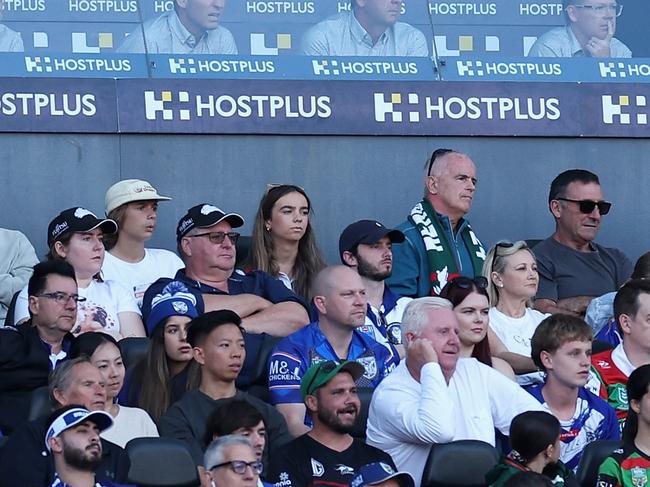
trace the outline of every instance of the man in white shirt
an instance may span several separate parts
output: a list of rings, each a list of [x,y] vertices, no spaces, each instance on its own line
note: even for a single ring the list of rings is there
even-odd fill
[[[495,445],[495,427],[507,436],[511,420],[519,413],[530,410],[542,410],[541,405],[516,384],[495,370],[473,358],[459,358],[460,344],[458,336],[459,326],[450,302],[437,296],[414,299],[407,307],[402,320],[402,333],[406,346],[406,359],[376,388],[370,407],[367,432],[367,442],[389,453],[400,470],[409,472],[419,485],[431,445],[464,439],[476,439]]]

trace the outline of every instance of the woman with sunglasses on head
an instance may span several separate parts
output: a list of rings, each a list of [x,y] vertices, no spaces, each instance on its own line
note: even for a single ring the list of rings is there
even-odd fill
[[[471,279],[460,275],[448,282],[440,293],[440,297],[448,299],[452,304],[459,323],[460,357],[473,357],[485,364],[494,368],[505,375],[514,380],[515,374],[507,362],[499,358],[492,356],[487,336],[488,330],[488,321],[489,305],[487,289],[487,279],[481,276]]]
[[[280,185],[269,185],[261,201],[256,215],[247,267],[252,269],[265,271],[278,279],[300,296],[309,299],[311,282],[317,273],[326,266],[318,247],[310,221],[311,203],[304,189],[294,185],[282,184]]]
[[[142,409],[117,405],[116,399],[124,383],[125,373],[125,368],[118,343],[112,336],[99,332],[88,332],[76,338],[71,345],[69,355],[71,359],[87,355],[91,362],[100,372],[105,383],[106,399],[104,410],[113,417],[113,426],[101,433],[101,437],[123,448],[131,439],[143,437],[158,437],[159,435],[156,427],[149,415]]]
[[[74,269],[78,288],[76,325],[71,332],[76,335],[89,331],[100,331],[111,334],[118,340],[130,336],[145,336],[140,310],[131,292],[118,283],[110,280],[104,281],[101,277],[101,269],[105,254],[103,241],[104,235],[115,233],[118,227],[113,220],[97,218],[93,213],[83,207],[73,207],[63,211],[49,223],[47,241],[49,249],[47,260],[64,260],[71,264]],[[27,290],[25,287],[19,295],[14,316],[16,323],[29,317],[27,306]]]
[[[512,242],[499,242],[488,253],[482,273],[488,280],[487,290],[490,302],[489,318],[490,326],[488,337],[492,354],[508,362],[517,374],[517,380],[520,385],[529,385],[543,382],[543,375],[538,371],[531,357],[531,339],[539,323],[547,316],[531,307],[532,301],[536,293],[539,280],[535,256],[524,241]]]
[[[602,487],[635,487],[647,485],[650,472],[650,365],[643,365],[634,370],[629,377],[627,384],[627,398],[629,402],[629,410],[625,425],[622,433],[623,447],[614,451],[601,465],[598,472],[597,486]]]
[[[192,348],[187,341],[187,333],[191,320],[197,317],[196,298],[183,282],[171,281],[163,288],[162,292],[152,299],[152,307],[146,322],[147,332],[151,339],[145,358],[136,364],[131,373],[127,374],[126,383],[120,395],[120,402],[142,408],[158,423],[159,419],[175,401],[179,400],[186,390],[198,388],[200,377],[199,365],[193,360]]]
[[[108,189],[105,196],[105,214],[117,223],[119,229],[115,234],[107,235],[104,240],[107,250],[102,268],[103,277],[108,280],[115,280],[131,291],[141,308],[144,293],[151,284],[161,277],[173,278],[178,270],[184,267],[183,261],[173,252],[163,249],[145,248],[145,242],[152,237],[156,227],[159,202],[172,199],[158,194],[157,190],[146,181],[135,179],[118,181]]]

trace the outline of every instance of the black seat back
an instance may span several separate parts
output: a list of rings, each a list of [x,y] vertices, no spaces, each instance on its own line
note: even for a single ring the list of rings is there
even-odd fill
[[[150,342],[150,339],[146,337],[129,337],[120,340],[119,345],[125,368],[129,370],[136,366],[138,362],[144,359],[148,350]]]
[[[35,389],[31,392],[30,407],[27,420],[32,421],[45,416],[49,415],[52,411],[51,403],[50,402],[48,386],[43,386]]]
[[[616,449],[622,446],[622,442],[618,440],[598,440],[588,444],[584,450],[577,471],[577,479],[581,486],[587,486],[592,487],[596,485],[598,469],[604,460]]]
[[[17,291],[13,296],[11,300],[5,317],[4,326],[14,326],[15,322],[14,316],[16,304],[20,291]]]
[[[137,438],[128,442],[125,448],[130,460],[130,467],[128,475],[128,481],[141,487],[194,487],[200,485],[197,468],[186,445],[179,440],[170,438]]]
[[[476,440],[460,440],[455,442],[433,445],[425,465],[421,487],[482,487],[486,485],[485,474],[499,462],[499,455],[496,449],[488,443]]]
[[[366,431],[369,409],[374,389],[370,388],[359,388],[357,391],[361,403],[361,407],[355,423],[354,428],[351,434],[353,437],[364,440],[366,439]]]

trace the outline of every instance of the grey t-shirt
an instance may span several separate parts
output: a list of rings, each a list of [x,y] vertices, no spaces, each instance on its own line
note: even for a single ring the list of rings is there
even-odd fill
[[[599,296],[612,291],[616,291],[631,275],[633,268],[632,262],[618,249],[604,247],[591,242],[592,252],[577,251],[561,244],[551,237],[534,246],[534,252],[537,259],[540,280],[536,299],[550,299],[554,301],[579,296]]]

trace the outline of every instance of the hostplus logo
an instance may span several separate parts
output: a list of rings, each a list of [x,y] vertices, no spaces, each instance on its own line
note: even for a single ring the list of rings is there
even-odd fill
[[[168,105],[174,101],[174,93],[171,91],[163,91],[157,94],[155,91],[144,91],[145,103],[145,115],[147,120],[156,120],[161,114],[163,120],[174,120],[174,111]],[[177,95],[177,101],[181,103],[189,103],[189,93],[185,91],[179,91]],[[178,109],[178,118],[185,121],[190,120],[190,109]]]
[[[606,124],[614,124],[629,125],[633,124],[640,125],[648,125],[648,110],[646,97],[641,95],[632,96],[626,95],[602,95],[603,122]]]
[[[275,46],[271,45],[267,45],[266,35],[263,33],[251,33],[250,35],[251,55],[262,55],[275,56],[279,55],[281,50],[291,50],[292,44],[292,39],[291,34],[285,33],[279,33],[275,35]]]
[[[419,95],[415,93],[409,93],[404,96],[400,93],[390,93],[387,100],[384,93],[374,93],[375,115],[376,122],[386,122],[388,117],[395,123],[400,123],[404,121],[405,105],[419,106]],[[420,122],[420,112],[416,110],[406,110],[409,122],[414,123]],[[406,103],[402,102],[404,97],[406,101]]]
[[[600,77],[605,78],[609,78],[624,79],[630,77],[650,77],[650,64],[644,63],[639,63],[630,61],[626,62],[619,62],[612,61],[608,62],[599,62]]]
[[[196,74],[197,71],[194,59],[190,58],[169,58],[169,67],[172,74]]]
[[[336,76],[340,74],[339,63],[337,60],[312,60],[312,64],[314,72],[314,74],[319,75],[329,76],[334,75]]]
[[[35,57],[25,56],[25,62],[26,68],[28,72],[39,72],[37,73],[45,72],[49,73],[53,71],[52,63],[52,59],[48,56],[44,57],[36,56]]]
[[[497,36],[487,35],[483,37],[470,35],[461,35],[457,36],[457,44],[455,41],[457,48],[450,47],[448,43],[448,37],[444,35],[436,35],[434,39],[436,50],[439,56],[459,56],[464,53],[475,52],[480,52],[479,44],[482,42],[484,52],[500,52],[500,38]]]
[[[457,61],[457,67],[459,76],[466,76],[470,77],[477,76],[484,76],[483,63],[482,61]]]

